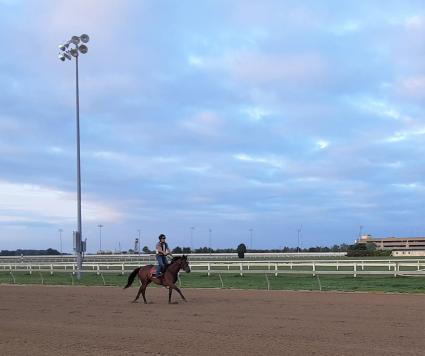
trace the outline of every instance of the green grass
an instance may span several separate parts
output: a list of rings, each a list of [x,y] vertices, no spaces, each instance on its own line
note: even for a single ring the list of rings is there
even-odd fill
[[[317,277],[309,275],[269,275],[267,277],[263,274],[252,274],[241,276],[237,274],[208,275],[203,273],[192,273],[190,274],[181,274],[179,285],[184,288],[210,288],[243,289],[298,290],[316,290],[331,291],[365,291],[412,293],[425,293],[425,278],[417,277],[369,276],[360,276],[356,277],[339,275],[324,275]],[[58,273],[54,274],[34,272],[31,275],[27,273],[14,273],[12,278],[10,273],[0,272],[0,283],[60,285],[79,285],[94,286],[98,285],[117,286],[124,286],[127,281],[128,275],[114,274],[104,274],[103,277],[94,273],[85,273],[80,281],[70,273]],[[132,286],[136,287],[140,284],[135,282]]]

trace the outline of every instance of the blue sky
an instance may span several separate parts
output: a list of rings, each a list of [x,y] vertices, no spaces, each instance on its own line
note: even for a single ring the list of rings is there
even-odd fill
[[[76,223],[75,64],[57,60],[58,45],[74,35],[90,34],[89,53],[80,58],[80,85],[83,234],[88,240],[88,251],[99,249],[99,224],[103,224],[102,245],[103,249],[131,248],[140,228],[143,245],[153,247],[160,232],[168,235],[170,245],[190,246],[190,227],[194,247],[208,246],[210,228],[213,247],[234,247],[240,242],[251,243],[249,229],[253,229],[253,248],[277,248],[297,245],[297,230],[301,228],[302,247],[351,243],[361,231],[377,236],[425,236],[425,157],[425,1],[219,1],[62,1],[0,0],[0,39],[3,45],[0,69],[0,249],[59,247],[59,229],[63,229],[63,251],[71,251],[73,233]]]

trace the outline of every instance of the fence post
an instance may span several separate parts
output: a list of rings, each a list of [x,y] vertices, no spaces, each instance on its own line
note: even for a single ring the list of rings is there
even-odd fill
[[[356,270],[357,272],[357,265],[358,264],[354,263],[354,268],[353,269],[354,273],[354,277],[355,279],[357,275]]]
[[[339,271],[339,263],[337,259],[336,264],[336,270]]]
[[[313,260],[312,265],[313,277],[316,276],[315,271],[316,271],[315,267],[315,263]]]
[[[266,272],[265,275],[267,283],[267,289],[270,290],[270,283]]]
[[[50,274],[53,275],[53,264],[51,264],[50,267]]]
[[[220,273],[219,272],[219,276],[221,284],[221,288],[224,288],[224,284]]]
[[[32,275],[32,265],[29,265],[29,274]]]
[[[243,266],[241,262],[240,265],[240,276],[243,276]]]
[[[276,262],[275,267],[275,277],[279,276],[278,275],[278,265]]]
[[[97,266],[97,275],[101,274],[100,273],[100,268],[98,264]],[[103,279],[103,274],[102,277]]]
[[[124,275],[124,264],[122,264],[122,275]]]
[[[388,261],[388,269],[390,272],[391,268],[391,261]]]

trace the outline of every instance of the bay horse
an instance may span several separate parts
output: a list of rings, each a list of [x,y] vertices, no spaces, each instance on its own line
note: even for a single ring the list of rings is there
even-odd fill
[[[173,257],[170,263],[167,267],[162,277],[156,277],[156,266],[152,265],[147,265],[143,267],[139,267],[132,271],[128,278],[128,282],[124,288],[125,289],[131,286],[137,274],[141,283],[141,285],[133,303],[137,302],[138,298],[142,293],[144,303],[147,304],[145,293],[147,286],[152,282],[169,288],[169,304],[171,304],[171,297],[173,289],[178,292],[184,301],[186,300],[179,288],[175,284],[178,278],[178,273],[181,269],[188,273],[190,272],[190,267],[188,263],[187,256],[184,255],[179,257]]]

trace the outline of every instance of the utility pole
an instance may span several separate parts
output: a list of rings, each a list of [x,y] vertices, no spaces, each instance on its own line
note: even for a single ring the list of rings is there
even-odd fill
[[[250,235],[250,248],[252,251],[253,245],[253,229],[251,228],[249,229]]]
[[[61,228],[57,231],[59,231],[60,243],[60,252],[61,256],[63,254],[62,247],[62,235],[63,229]]]
[[[193,239],[194,231],[195,227],[191,226],[193,227],[190,227],[190,243],[191,253],[195,252],[194,251],[193,243]]]
[[[102,253],[102,239],[101,230],[104,225],[100,224],[96,226],[100,227],[99,228],[99,252]]]

